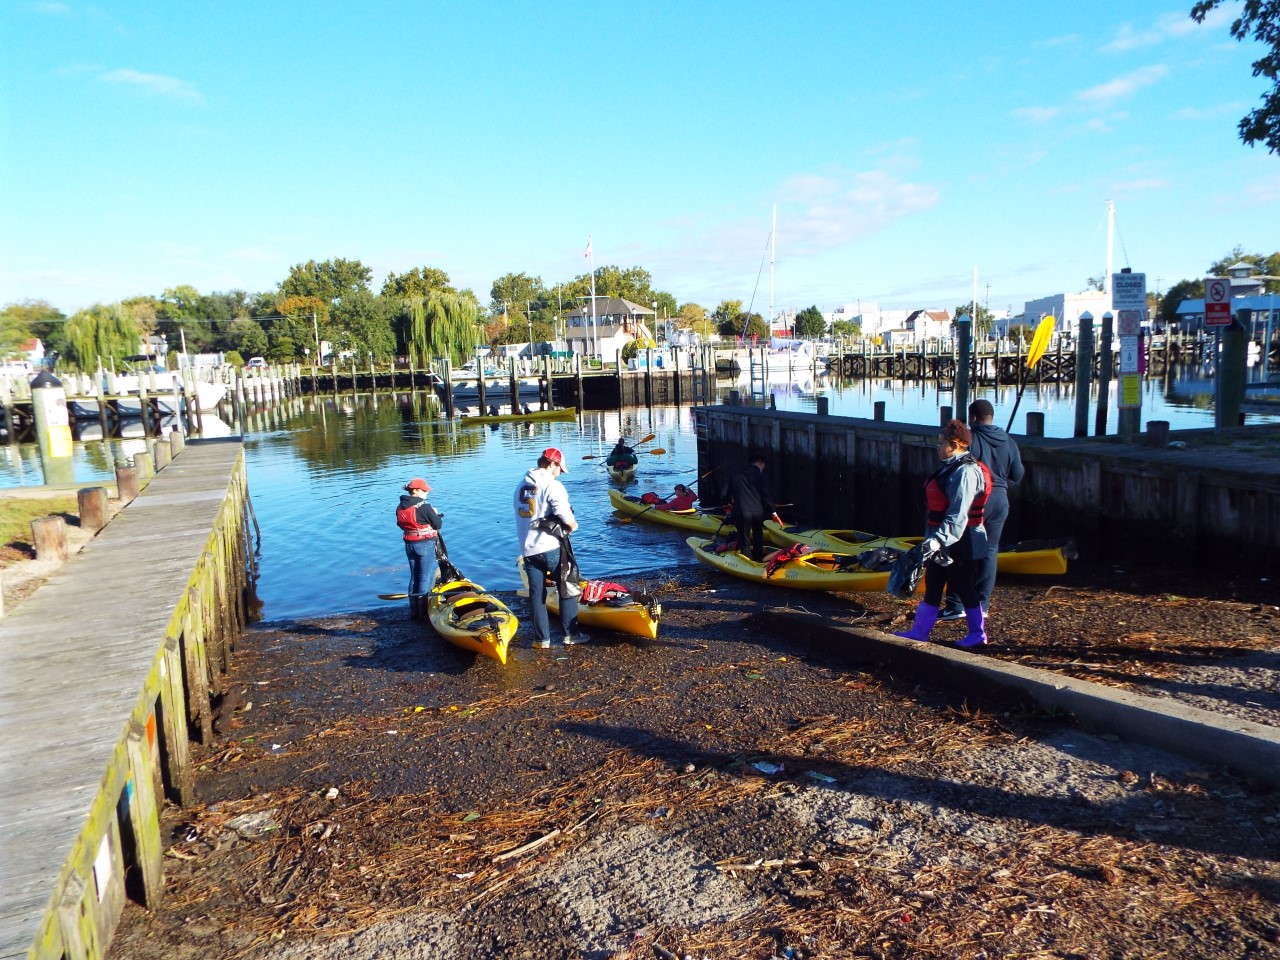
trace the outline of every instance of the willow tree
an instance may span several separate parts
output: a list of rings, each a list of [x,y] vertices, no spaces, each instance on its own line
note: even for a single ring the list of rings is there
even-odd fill
[[[139,324],[127,308],[118,303],[109,306],[95,305],[74,315],[66,324],[66,346],[67,360],[82,370],[94,370],[100,361],[116,361],[139,352],[141,341],[141,332]]]
[[[408,314],[407,346],[417,362],[425,367],[434,357],[447,357],[455,363],[463,361],[474,352],[480,315],[479,307],[474,299],[453,294],[435,292],[424,298],[416,297],[407,298],[405,302]]]

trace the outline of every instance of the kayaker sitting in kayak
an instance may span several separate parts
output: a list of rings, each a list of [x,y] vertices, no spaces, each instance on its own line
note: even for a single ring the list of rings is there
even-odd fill
[[[617,470],[638,466],[638,458],[634,450],[627,445],[625,438],[619,438],[615,446],[606,457],[606,465],[610,468]]]
[[[685,485],[676,483],[672,497],[665,499],[661,498],[655,493],[647,492],[641,496],[642,502],[652,505],[655,509],[662,511],[684,511],[693,509],[694,505],[698,498],[696,493]]]

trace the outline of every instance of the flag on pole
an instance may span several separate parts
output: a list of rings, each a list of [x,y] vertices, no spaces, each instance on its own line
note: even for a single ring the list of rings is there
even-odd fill
[[[590,258],[592,255],[592,239],[590,235],[589,236],[588,243],[585,249],[583,254],[584,258]]]

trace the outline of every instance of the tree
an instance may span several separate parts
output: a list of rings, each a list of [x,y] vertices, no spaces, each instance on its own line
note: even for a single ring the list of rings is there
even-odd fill
[[[742,309],[742,302],[738,300],[724,300],[717,308],[713,315],[719,334],[726,336],[749,337],[753,336],[766,338],[770,337],[770,329],[759,313],[749,314]]]
[[[131,313],[122,305],[118,303],[110,306],[95,305],[74,315],[67,322],[66,360],[85,371],[97,369],[99,362],[118,361],[137,352],[140,346],[141,332]]]
[[[542,279],[538,277],[530,277],[523,272],[505,274],[493,282],[490,293],[490,314],[501,315],[504,311],[504,303],[509,311],[519,310],[522,320],[526,310],[526,303],[532,304],[535,308],[543,306],[547,295]]]
[[[1202,299],[1204,295],[1204,287],[1203,280],[1183,280],[1173,285],[1164,296],[1160,312],[1161,319],[1166,327],[1175,325],[1178,321],[1177,309],[1182,302],[1187,299]]]
[[[984,338],[995,331],[994,315],[985,306],[978,304],[976,308],[978,314],[970,320],[974,323],[971,334],[975,339]],[[956,306],[952,312],[952,317],[958,317],[963,314],[968,315],[974,311],[974,304],[970,302]]]
[[[23,343],[33,338],[40,339],[47,352],[52,349],[65,354],[65,315],[43,300],[26,300],[20,303],[9,303],[0,313],[0,357],[7,355]]]
[[[340,332],[344,349],[353,350],[362,358],[372,354],[374,361],[386,361],[395,355],[396,340],[392,327],[398,300],[374,295],[367,289],[357,289],[344,297],[333,313],[333,324]]]
[[[1100,275],[1096,277],[1088,277],[1085,289],[1089,291],[1102,291],[1106,289],[1105,278]]]
[[[256,320],[248,318],[237,318],[230,323],[225,335],[230,350],[237,353],[243,358],[267,355],[269,344],[267,334]]]
[[[827,327],[826,320],[815,304],[802,310],[796,315],[793,327],[794,336],[816,338],[824,335]]]
[[[1266,77],[1271,83],[1271,89],[1262,95],[1262,106],[1247,114],[1239,123],[1239,135],[1244,143],[1251,146],[1260,143],[1266,146],[1270,152],[1280,154],[1280,4],[1273,0],[1244,0],[1239,17],[1231,24],[1230,35],[1241,42],[1251,37],[1264,46],[1265,51],[1262,57],[1253,62],[1253,75]],[[1192,7],[1191,17],[1202,24],[1208,13],[1220,5],[1224,0],[1201,0]]]
[[[293,350],[319,348],[316,340],[333,340],[336,334],[330,321],[330,305],[316,296],[295,295],[279,299],[274,316],[263,319],[262,324],[272,345],[272,358],[286,362],[297,358],[292,353],[286,357],[278,356],[285,350],[281,345],[282,338],[287,338]]]
[[[371,271],[358,260],[335,259],[322,262],[311,261],[291,267],[289,275],[280,285],[278,293],[280,298],[292,296],[313,296],[332,306],[340,302],[342,298],[360,289],[367,289],[372,276]]]
[[[425,367],[436,357],[447,357],[456,362],[460,362],[473,353],[479,331],[480,310],[474,298],[438,292],[421,301],[414,299],[408,303],[410,318],[407,343],[408,350],[415,355],[419,364]]]
[[[1229,276],[1230,268],[1236,264],[1242,262],[1251,264],[1260,275],[1273,278],[1280,277],[1280,251],[1269,256],[1255,253],[1246,253],[1242,247],[1236,246],[1222,258],[1209,266],[1206,275],[1212,277],[1222,277]],[[1280,292],[1280,280],[1274,279],[1263,280],[1265,293]]]
[[[861,326],[860,321],[841,320],[833,321],[831,331],[833,336],[843,338],[861,337]]]
[[[423,266],[414,268],[403,274],[389,273],[383,284],[381,292],[382,296],[404,299],[413,297],[424,298],[433,293],[457,293],[451,284],[449,274],[442,269]]]

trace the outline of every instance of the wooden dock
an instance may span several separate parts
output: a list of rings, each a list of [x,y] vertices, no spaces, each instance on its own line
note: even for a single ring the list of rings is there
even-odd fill
[[[210,698],[219,693],[231,650],[245,623],[248,547],[246,525],[249,504],[242,443],[236,440],[192,442],[90,543],[0,623],[0,958],[103,958],[127,897],[150,907],[162,897],[162,849],[158,813],[164,798],[183,805],[194,799],[188,735],[206,741],[212,736]]]

